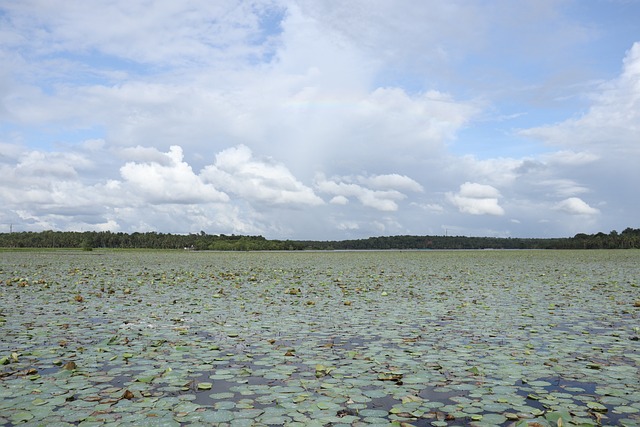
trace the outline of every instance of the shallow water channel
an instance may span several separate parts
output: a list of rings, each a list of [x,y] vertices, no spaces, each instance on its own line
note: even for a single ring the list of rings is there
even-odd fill
[[[247,253],[95,250],[91,251],[1,251],[0,263],[0,425],[214,425],[247,426],[277,425],[322,426],[398,425],[410,426],[517,425],[640,425],[640,251],[391,251],[367,252],[251,252]]]

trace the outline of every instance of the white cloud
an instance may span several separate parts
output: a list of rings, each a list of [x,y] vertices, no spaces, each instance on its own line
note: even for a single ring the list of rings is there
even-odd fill
[[[396,136],[395,147],[401,147],[408,143],[414,144],[421,142],[439,143],[454,137],[455,133],[479,111],[479,106],[472,103],[458,102],[449,94],[432,90],[418,95],[410,96],[403,90],[399,88],[378,88],[361,104],[362,115],[375,130],[391,137]],[[413,137],[400,134],[404,129],[413,133]]]
[[[81,185],[76,181],[81,172],[91,168],[93,164],[91,160],[78,153],[45,152],[33,150],[17,153],[15,163],[0,164],[0,173],[2,177],[0,188],[0,195],[5,207],[18,206],[24,207],[34,204],[40,204],[47,209],[59,210],[63,206],[74,201],[78,202],[80,207],[90,205],[90,201],[85,199],[86,195],[81,191]],[[8,152],[15,151],[11,148]]]
[[[397,211],[399,207],[398,202],[406,198],[405,192],[423,192],[423,187],[412,179],[406,176],[397,174],[389,174],[351,177],[335,177],[328,179],[322,174],[317,174],[315,186],[319,191],[334,196],[331,200],[331,204],[342,205],[348,204],[350,198],[355,198],[364,206],[383,211]]]
[[[584,193],[589,192],[589,189],[579,184],[572,180],[568,179],[551,179],[547,180],[538,181],[537,185],[547,188],[553,195],[561,197],[566,197]]]
[[[342,230],[358,230],[360,227],[358,223],[351,221],[343,221],[345,222],[340,222],[336,227],[337,229]]]
[[[218,190],[212,185],[204,182],[200,177],[195,174],[190,166],[183,161],[183,154],[180,146],[172,146],[169,152],[164,154],[169,164],[165,165],[154,162],[143,163],[129,162],[120,168],[120,172],[126,183],[134,193],[138,193],[154,203],[184,203],[188,204],[202,202],[226,202],[230,199],[225,193]]]
[[[423,187],[414,180],[404,175],[394,174],[386,174],[384,175],[379,175],[367,177],[358,177],[358,180],[363,184],[375,189],[388,190],[390,189],[410,191],[415,192],[423,192]]]
[[[17,161],[24,152],[24,148],[17,144],[5,142],[0,141],[0,163],[12,163]]]
[[[397,202],[406,198],[405,194],[397,190],[392,189],[386,190],[374,190],[358,184],[352,183],[350,177],[335,177],[331,179],[327,179],[322,175],[317,175],[315,187],[321,192],[329,194],[334,196],[333,201],[337,196],[339,204],[345,204],[344,201],[351,197],[355,198],[364,206],[376,209],[382,211],[397,211],[399,207]],[[401,187],[406,185],[406,181],[402,179]],[[382,181],[386,181],[383,177]]]
[[[266,9],[258,3],[234,2],[213,3],[197,1],[189,4],[161,1],[149,5],[143,2],[125,1],[100,1],[92,3],[72,3],[54,4],[41,0],[29,0],[2,6],[11,13],[10,24],[14,34],[19,33],[24,37],[14,37],[10,42],[13,46],[22,47],[28,46],[40,53],[48,54],[64,51],[86,52],[97,49],[101,53],[131,60],[155,63],[183,65],[193,63],[199,64],[233,59],[238,56],[263,55],[268,43],[264,47],[252,41],[261,39],[259,25],[260,15]],[[105,25],[106,21],[119,25]]]
[[[71,179],[77,176],[77,168],[85,168],[91,164],[90,160],[80,155],[67,153],[47,153],[36,151],[31,151],[23,156],[17,165],[15,173],[21,177],[25,177],[30,176],[40,180],[53,177],[57,177]]]
[[[580,166],[592,163],[598,161],[601,157],[598,155],[588,152],[577,152],[570,150],[563,150],[554,152],[541,156],[541,159],[554,164],[572,166]]]
[[[498,190],[491,186],[477,183],[466,182],[460,186],[460,190],[458,194],[462,197],[473,198],[496,198],[500,196],[500,194]]]
[[[417,203],[413,202],[412,205],[420,208],[431,213],[438,214],[445,212],[445,210],[443,206],[439,204],[435,203]]]
[[[587,232],[626,226],[636,221],[640,116],[640,46],[623,37],[613,44],[616,25],[598,28],[607,37],[593,38],[592,23],[582,19],[603,5],[525,0],[514,5],[502,1],[480,5],[455,0],[389,3],[373,1],[239,0],[219,3],[198,0],[184,4],[161,0],[151,5],[135,0],[98,1],[85,4],[24,0],[0,5],[0,175],[0,224],[24,222],[26,228],[197,231],[263,233],[273,237],[366,237],[374,233],[418,233],[457,229],[472,234],[509,230],[526,235],[556,235],[583,226]],[[576,199],[587,194],[608,210],[577,224],[563,211],[588,212]],[[631,45],[621,65],[608,62]]]
[[[345,205],[349,203],[349,199],[347,197],[340,195],[333,197],[330,201],[331,204],[341,205]]]
[[[231,233],[259,234],[271,231],[284,232],[287,219],[282,219],[282,225],[265,216],[250,204],[237,199],[232,200],[199,175],[184,160],[180,146],[174,146],[166,153],[139,148],[133,151],[119,150],[118,155],[123,156],[129,153],[146,161],[128,162],[121,167],[122,179],[108,179],[95,181],[82,170],[68,169],[68,165],[82,157],[76,153],[48,153],[29,151],[17,156],[25,161],[12,165],[0,164],[0,171],[6,178],[0,182],[0,197],[3,201],[0,217],[0,222],[15,225],[14,230],[34,229],[138,231],[152,230],[183,233],[204,230]],[[79,165],[91,172],[98,167],[95,163],[78,161]],[[51,164],[48,169],[26,167],[42,165]],[[110,151],[100,151],[99,156],[108,156]]]
[[[453,194],[449,196],[449,200],[458,207],[461,212],[468,213],[474,215],[504,215],[504,209],[499,206],[497,198],[468,198]]]
[[[560,202],[556,205],[556,209],[560,210],[569,214],[576,215],[595,215],[600,213],[599,210],[590,206],[585,202],[581,199],[576,197],[570,197]]]
[[[446,193],[447,199],[458,208],[461,212],[476,215],[504,215],[504,209],[498,203],[498,199],[500,195],[499,191],[492,186],[476,183],[467,182],[461,185],[458,193]]]
[[[628,52],[623,62],[623,69],[621,75],[616,79],[601,85],[596,93],[592,95],[593,103],[586,113],[580,117],[567,120],[557,124],[527,129],[520,132],[524,136],[539,138],[554,145],[574,147],[591,152],[590,156],[617,155],[625,156],[636,155],[640,152],[640,146],[637,142],[637,136],[640,129],[640,42],[636,42]]]
[[[299,205],[320,205],[325,202],[315,194],[312,189],[306,186],[296,179],[286,167],[269,159],[254,159],[252,152],[248,147],[242,145],[227,149],[217,154],[214,164],[204,168],[202,175],[206,181],[214,184],[218,187],[245,199],[252,201],[294,206]]]
[[[474,5],[461,6],[455,2],[446,2],[430,1],[418,3],[403,1],[396,3],[377,2],[373,4],[368,1],[359,0],[346,2],[334,1],[318,2],[311,0],[303,0],[299,2],[304,13],[319,21],[325,30],[337,34],[344,39],[360,46],[368,53],[379,57],[386,62],[413,66],[422,69],[426,66],[446,61],[455,56],[463,45],[467,48],[478,45],[486,33],[484,15],[478,11]],[[449,24],[452,20],[459,24],[454,26]]]
[[[154,147],[145,147],[138,145],[134,147],[127,147],[119,150],[118,154],[123,158],[131,162],[154,163],[163,166],[171,166],[174,161],[172,157]]]

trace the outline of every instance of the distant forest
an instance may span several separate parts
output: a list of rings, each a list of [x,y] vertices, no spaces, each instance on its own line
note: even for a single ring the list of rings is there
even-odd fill
[[[92,231],[82,232],[71,232],[53,231],[0,233],[0,247],[7,248],[81,248],[85,250],[91,250],[95,248],[132,249],[138,248],[241,251],[262,250],[358,250],[419,249],[623,249],[640,248],[640,229],[626,228],[623,232],[611,231],[608,235],[602,232],[590,235],[581,233],[569,238],[511,238],[448,236],[391,236],[352,240],[330,241],[270,240],[261,236],[215,235],[204,233],[183,235],[152,232],[139,233],[103,232]]]

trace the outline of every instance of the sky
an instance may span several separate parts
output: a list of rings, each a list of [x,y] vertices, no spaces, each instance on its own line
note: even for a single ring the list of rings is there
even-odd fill
[[[640,227],[640,0],[219,0],[66,0],[0,0],[0,232],[49,230],[260,235],[270,239],[339,240],[395,235],[452,235],[508,237],[564,237]]]

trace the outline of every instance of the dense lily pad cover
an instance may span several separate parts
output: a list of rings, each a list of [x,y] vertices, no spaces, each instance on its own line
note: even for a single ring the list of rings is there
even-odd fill
[[[136,425],[163,426],[198,425],[261,426],[266,425],[333,426],[386,425],[411,426],[498,425],[640,425],[640,251],[468,251],[251,253],[119,251],[0,251],[0,425]]]

